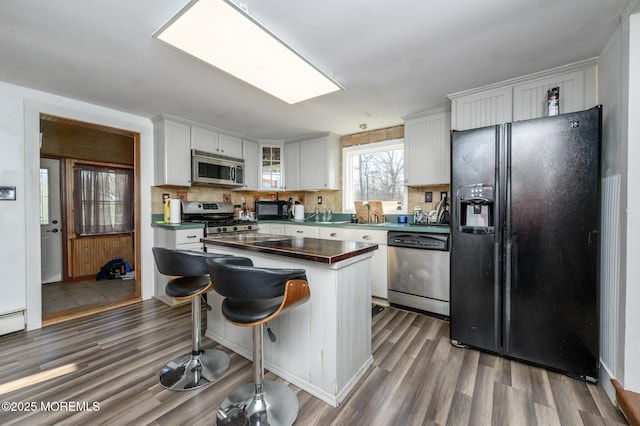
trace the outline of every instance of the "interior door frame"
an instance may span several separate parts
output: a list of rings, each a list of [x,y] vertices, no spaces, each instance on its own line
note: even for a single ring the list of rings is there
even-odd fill
[[[27,189],[25,199],[25,216],[28,225],[25,242],[25,255],[29,260],[25,271],[26,287],[25,321],[27,330],[42,328],[42,302],[40,268],[28,267],[32,263],[40,264],[40,231],[35,229],[39,223],[39,142],[40,114],[50,114],[83,123],[92,123],[102,129],[103,126],[130,131],[134,136],[134,177],[135,181],[134,198],[134,219],[136,276],[135,281],[136,291],[142,301],[153,297],[153,278],[144,274],[142,262],[142,239],[149,237],[149,230],[141,228],[141,219],[143,212],[141,200],[142,194],[140,188],[143,180],[145,184],[152,185],[152,173],[143,173],[141,166],[142,150],[146,156],[153,156],[153,131],[151,123],[145,119],[121,112],[89,106],[70,100],[44,102],[40,100],[24,99],[24,136],[25,180],[24,184]],[[149,202],[144,209],[145,215],[150,216],[150,199],[145,194],[144,199]],[[152,255],[144,253],[145,260],[152,262]]]
[[[46,155],[44,156],[40,156],[40,159],[46,159],[57,160],[59,163],[59,182],[60,186],[59,190],[60,206],[60,215],[61,239],[62,237],[61,246],[62,253],[61,278],[63,282],[69,279],[68,271],[68,255],[67,232],[67,218],[66,209],[62,208],[67,204],[66,177],[63,172],[65,165],[65,160],[62,158],[58,158]]]

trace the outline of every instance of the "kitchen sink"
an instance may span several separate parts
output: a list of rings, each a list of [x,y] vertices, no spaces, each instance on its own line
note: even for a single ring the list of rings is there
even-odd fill
[[[308,223],[315,224],[329,225],[334,224],[341,224],[350,223],[347,221],[332,221],[330,222],[326,221],[312,222],[312,221]]]

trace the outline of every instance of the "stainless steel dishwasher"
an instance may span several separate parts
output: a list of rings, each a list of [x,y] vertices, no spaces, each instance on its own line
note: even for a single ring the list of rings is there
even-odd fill
[[[449,234],[401,232],[391,231],[388,234],[388,300],[390,304],[408,307],[434,314],[440,317],[449,318]]]

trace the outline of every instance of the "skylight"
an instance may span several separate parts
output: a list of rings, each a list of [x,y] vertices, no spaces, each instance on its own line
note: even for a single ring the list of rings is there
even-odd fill
[[[191,2],[153,36],[258,88],[290,104],[296,103],[339,90],[342,88],[303,57],[232,3],[224,0],[196,0]]]

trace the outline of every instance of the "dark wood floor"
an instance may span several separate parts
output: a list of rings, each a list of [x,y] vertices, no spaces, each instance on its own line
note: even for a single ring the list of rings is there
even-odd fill
[[[44,425],[61,423],[71,425],[106,424],[215,425],[215,411],[226,395],[251,379],[251,363],[230,352],[231,367],[219,382],[196,391],[176,392],[165,390],[157,383],[157,374],[166,361],[190,350],[190,305],[170,308],[155,300],[151,300],[91,316],[53,325],[40,330],[0,337],[0,401],[7,401],[0,411],[0,424]],[[585,383],[542,369],[473,350],[453,347],[448,340],[448,323],[426,316],[391,308],[386,308],[373,318],[373,339],[374,365],[340,407],[334,408],[292,385],[301,403],[296,425],[601,425],[626,424],[625,419],[609,400],[601,386]],[[215,343],[205,338],[205,347],[215,347]],[[267,380],[281,380],[267,372]],[[99,411],[82,410],[83,407],[99,408]]]

